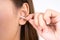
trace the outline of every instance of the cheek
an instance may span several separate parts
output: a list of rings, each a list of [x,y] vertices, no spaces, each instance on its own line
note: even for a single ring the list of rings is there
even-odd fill
[[[17,18],[15,17],[15,15],[13,15],[13,12],[10,11],[10,12],[6,10],[4,11],[3,12],[2,14],[0,14],[0,39],[2,37],[3,38],[3,37],[6,38],[6,37],[9,37],[9,38],[12,37],[13,35],[15,35],[15,32],[17,31],[18,28],[18,21],[17,21]],[[12,35],[12,36],[11,35]]]
[[[4,39],[13,37],[17,31],[18,29],[18,19],[16,15],[15,16],[16,11],[14,10],[15,8],[10,5],[11,6],[7,5],[9,6],[5,6],[1,9],[0,7],[0,39]]]

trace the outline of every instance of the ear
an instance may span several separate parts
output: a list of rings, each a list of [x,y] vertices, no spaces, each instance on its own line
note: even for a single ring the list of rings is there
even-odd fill
[[[19,18],[19,23],[20,25],[24,25],[26,22],[27,21],[22,18],[19,17],[23,16],[21,17],[27,17],[29,14],[29,7],[28,3],[24,3],[20,9],[18,10]]]

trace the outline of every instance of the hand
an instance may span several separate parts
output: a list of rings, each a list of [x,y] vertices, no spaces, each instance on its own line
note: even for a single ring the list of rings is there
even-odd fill
[[[34,14],[34,18],[32,20],[33,15],[30,15],[30,16],[26,18],[36,30],[38,34],[39,35],[40,35],[46,40],[60,40],[60,13],[57,12],[53,10],[47,10],[44,14],[36,13]]]

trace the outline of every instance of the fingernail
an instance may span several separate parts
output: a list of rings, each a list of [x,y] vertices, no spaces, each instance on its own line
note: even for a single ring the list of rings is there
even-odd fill
[[[46,23],[49,24],[49,22]]]

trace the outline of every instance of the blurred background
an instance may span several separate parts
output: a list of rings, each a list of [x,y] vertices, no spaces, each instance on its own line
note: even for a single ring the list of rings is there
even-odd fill
[[[35,12],[45,12],[47,8],[48,9],[52,9],[57,11],[60,12],[60,0],[33,0],[34,8]],[[39,36],[39,40],[45,40],[40,36]]]
[[[60,12],[60,0],[33,0],[33,1],[35,12],[43,12],[47,9],[52,9]]]

